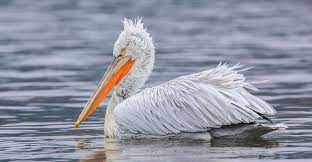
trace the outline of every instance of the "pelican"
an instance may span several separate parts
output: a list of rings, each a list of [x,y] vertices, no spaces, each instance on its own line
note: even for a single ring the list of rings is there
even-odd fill
[[[103,77],[95,91],[88,101],[77,120],[74,126],[76,128],[93,113],[110,92],[113,89],[112,95],[108,105],[105,117],[104,128],[105,137],[113,138],[134,137],[144,136],[145,137],[182,137],[186,136],[190,137],[209,138],[221,136],[225,133],[230,134],[238,130],[245,130],[247,127],[228,127],[226,126],[248,125],[247,129],[250,132],[259,132],[255,135],[262,135],[277,129],[281,126],[274,127],[255,123],[260,119],[265,119],[269,120],[268,116],[274,115],[276,111],[272,106],[263,100],[251,94],[249,90],[257,90],[252,84],[245,81],[245,76],[239,72],[248,69],[241,69],[241,65],[229,66],[226,64],[220,64],[216,67],[212,69],[176,78],[157,86],[140,90],[151,74],[154,64],[155,50],[151,36],[144,27],[140,18],[133,21],[130,19],[124,19],[123,24],[123,30],[120,34],[114,46],[113,52],[114,60]],[[225,128],[221,133],[219,130]]]

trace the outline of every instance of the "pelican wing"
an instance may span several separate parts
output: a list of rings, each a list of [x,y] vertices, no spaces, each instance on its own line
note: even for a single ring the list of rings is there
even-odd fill
[[[161,135],[176,134],[182,132],[197,132],[206,131],[214,128],[218,128],[224,125],[243,123],[249,123],[261,118],[261,114],[268,115],[273,115],[276,111],[267,103],[261,99],[249,93],[247,90],[257,90],[252,85],[246,82],[244,75],[240,74],[240,65],[229,67],[225,64],[219,64],[216,68],[198,73],[180,77],[157,86],[143,90],[143,91],[125,100],[116,107],[114,111],[115,118],[121,132],[136,133],[150,135]]]

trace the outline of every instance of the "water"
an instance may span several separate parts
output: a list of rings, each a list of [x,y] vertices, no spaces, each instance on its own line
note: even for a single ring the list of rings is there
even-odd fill
[[[299,159],[312,158],[312,101],[312,31],[311,2],[302,0],[247,1],[240,0],[220,1],[198,1],[192,3],[188,1],[113,1],[65,0],[19,1],[1,0],[0,5],[0,137],[0,161],[85,161],[105,159],[109,161],[215,161],[235,159],[239,161],[261,160],[270,161],[274,159]],[[134,18],[141,15],[154,40],[156,48],[156,64],[152,75],[146,86],[152,86],[179,76],[207,69],[216,65],[221,61],[226,61],[232,64],[240,63],[255,67],[245,73],[249,81],[271,80],[270,82],[257,85],[262,90],[256,93],[274,106],[279,113],[272,120],[286,123],[290,129],[269,134],[261,139],[244,141],[234,140],[214,140],[210,142],[141,140],[137,141],[112,141],[103,137],[103,119],[107,102],[103,103],[94,115],[78,129],[73,129],[72,125],[112,59],[112,47],[119,33],[122,29],[121,20],[125,16]]]

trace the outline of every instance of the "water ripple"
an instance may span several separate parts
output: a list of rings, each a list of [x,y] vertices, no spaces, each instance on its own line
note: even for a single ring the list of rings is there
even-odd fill
[[[242,1],[238,0],[222,1],[155,1],[131,1],[70,0],[14,1],[2,0],[0,4],[0,122],[0,161],[91,161],[101,160],[114,161],[185,161],[230,160],[235,157],[241,160],[259,159],[267,161],[274,159],[295,159],[312,158],[311,101],[312,97],[312,55],[312,22],[310,2],[285,0],[269,1]],[[269,82],[257,85],[262,91],[255,93],[269,102],[277,109],[278,113],[272,120],[288,124],[289,129],[272,133],[261,139],[240,141],[236,140],[213,140],[209,142],[187,141],[111,141],[103,137],[103,119],[107,102],[103,103],[100,109],[79,129],[72,129],[74,121],[112,59],[112,47],[122,27],[121,22],[122,18],[143,16],[144,21],[154,40],[156,48],[156,64],[152,76],[145,87],[153,86],[179,76],[203,70],[216,65],[221,61],[235,64],[239,62],[254,68],[245,72],[249,81],[271,80]]]

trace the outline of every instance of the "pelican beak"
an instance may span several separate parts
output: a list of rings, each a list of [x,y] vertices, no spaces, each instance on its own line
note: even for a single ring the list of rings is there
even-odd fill
[[[113,88],[117,85],[124,76],[126,76],[133,66],[134,61],[133,59],[132,61],[130,56],[120,56],[116,58],[115,59],[103,77],[101,81],[93,94],[88,101],[86,105],[79,116],[79,117],[74,125],[74,128],[78,128],[79,124],[80,124],[90,116],[96,109],[105,98],[111,90]]]

